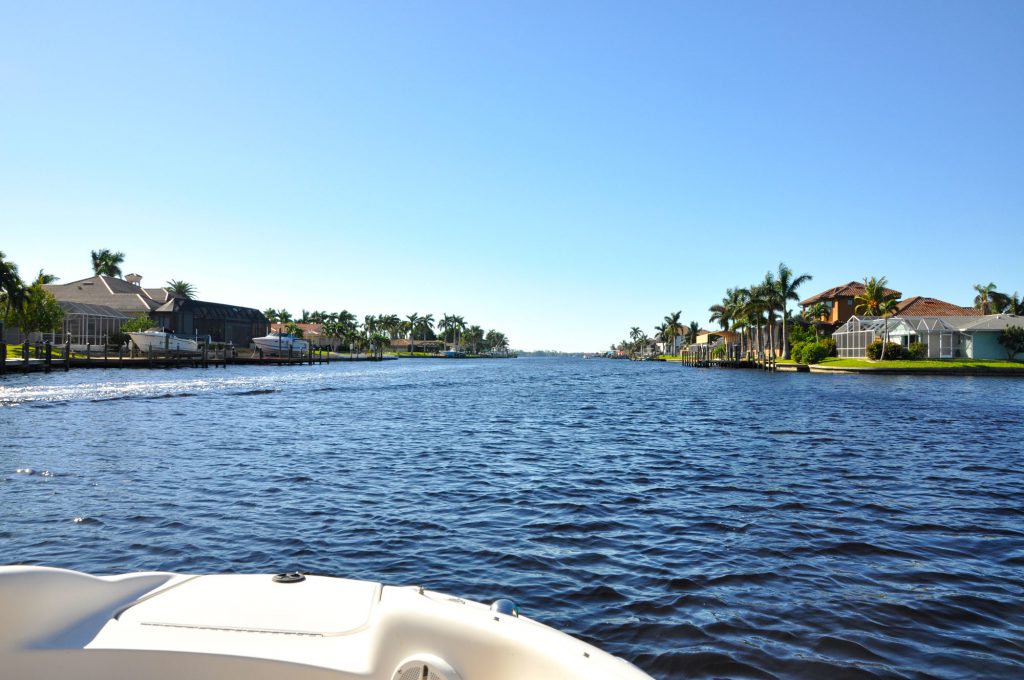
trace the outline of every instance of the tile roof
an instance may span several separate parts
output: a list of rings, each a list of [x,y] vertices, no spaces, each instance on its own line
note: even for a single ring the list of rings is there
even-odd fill
[[[864,283],[852,281],[846,284],[829,289],[800,302],[800,306],[808,306],[820,301],[824,301],[833,300],[839,298],[856,297],[863,294],[865,290]],[[901,297],[901,292],[892,289],[884,288],[885,292],[889,295],[897,297]]]
[[[901,301],[897,305],[897,315],[904,316],[944,316],[967,317],[982,316],[981,311],[970,307],[963,307],[930,297],[915,296]]]
[[[1000,331],[1010,326],[1017,326],[1024,327],[1024,317],[1008,314],[996,314],[987,316],[968,318],[960,318],[961,323],[957,325],[961,331],[996,330]]]

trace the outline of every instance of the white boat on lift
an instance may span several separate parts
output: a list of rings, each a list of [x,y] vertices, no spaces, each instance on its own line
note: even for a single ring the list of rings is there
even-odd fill
[[[265,336],[253,339],[253,342],[257,348],[262,349],[264,353],[276,355],[301,354],[307,352],[309,348],[309,342],[288,333],[281,331],[274,331]]]
[[[75,571],[33,566],[0,567],[0,674],[5,680],[71,678],[81,679],[146,678],[151,680],[245,678],[250,679],[335,680],[652,680],[626,661],[524,616],[507,599],[486,605],[415,587],[395,587],[373,582],[297,574],[261,575],[193,575],[153,572],[97,577]]]
[[[198,352],[198,339],[194,339],[178,337],[162,328],[151,328],[144,331],[127,333],[133,342],[143,354],[147,354],[151,351],[156,352]]]

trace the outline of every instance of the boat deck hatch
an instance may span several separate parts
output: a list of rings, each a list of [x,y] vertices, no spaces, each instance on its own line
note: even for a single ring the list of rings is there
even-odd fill
[[[196,577],[144,600],[122,612],[118,619],[120,623],[232,631],[324,636],[350,633],[366,625],[375,604],[380,598],[381,584],[355,580],[309,576],[300,582],[280,584],[265,575],[212,575]]]

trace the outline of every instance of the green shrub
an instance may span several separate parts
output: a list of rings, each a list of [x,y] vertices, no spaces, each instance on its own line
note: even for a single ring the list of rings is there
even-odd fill
[[[833,338],[823,338],[818,343],[827,348],[828,352],[826,356],[830,357],[834,357],[838,356],[837,352],[836,343]]]
[[[903,346],[897,343],[890,342],[886,344],[884,358],[886,360],[898,360],[904,358],[905,352]],[[882,339],[876,339],[866,347],[867,358],[874,360],[878,360],[881,355],[882,343]]]
[[[1017,326],[1008,326],[1002,330],[997,340],[1003,347],[1007,353],[1009,360],[1014,360],[1016,354],[1024,352],[1024,328]]]
[[[808,343],[805,347],[803,353],[804,363],[811,364],[815,364],[819,363],[830,355],[831,349],[822,341],[817,343]]]
[[[906,356],[909,359],[918,360],[927,358],[927,345],[920,342],[916,342],[907,347]]]
[[[795,342],[791,349],[791,359],[797,363],[804,363],[804,351],[808,344],[807,342]]]
[[[799,343],[803,343],[814,342],[816,337],[815,332],[813,327],[805,324],[801,321],[794,321],[789,329],[788,338],[794,348]]]

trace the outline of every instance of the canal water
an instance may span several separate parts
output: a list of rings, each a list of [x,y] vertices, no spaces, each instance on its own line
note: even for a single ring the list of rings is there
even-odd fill
[[[509,596],[528,615],[625,657],[657,678],[1024,677],[1024,382],[1011,379],[776,374],[604,360],[522,358],[508,361],[407,360],[374,364],[149,371],[86,370],[0,379],[0,562],[53,565],[97,573],[154,570],[194,572],[278,572],[290,569],[421,586],[483,601]]]

